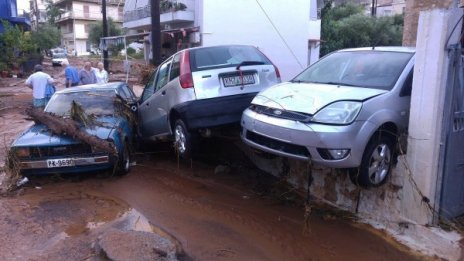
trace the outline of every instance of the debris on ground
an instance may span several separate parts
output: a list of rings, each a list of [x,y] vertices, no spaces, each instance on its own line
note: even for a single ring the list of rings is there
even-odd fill
[[[117,151],[113,144],[110,142],[89,134],[80,128],[80,124],[76,121],[69,119],[57,116],[51,113],[45,112],[43,110],[36,108],[27,108],[26,113],[36,121],[41,123],[47,126],[53,134],[60,135],[64,135],[69,136],[92,146],[92,148],[106,152],[112,155],[117,156]]]
[[[178,260],[176,247],[173,243],[157,234],[143,231],[125,231],[111,230],[99,237],[98,243],[96,245],[95,250],[104,254],[104,256],[111,260],[117,261],[130,260],[148,261],[159,260]]]

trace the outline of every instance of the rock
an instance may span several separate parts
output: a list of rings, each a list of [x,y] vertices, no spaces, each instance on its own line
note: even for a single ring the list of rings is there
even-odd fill
[[[94,248],[97,251],[99,251],[105,255],[108,259],[116,261],[133,260],[143,261],[147,260],[167,260],[165,261],[178,260],[179,254],[176,245],[169,240],[160,236],[160,235],[153,233],[141,231],[124,231],[112,230],[103,234]]]

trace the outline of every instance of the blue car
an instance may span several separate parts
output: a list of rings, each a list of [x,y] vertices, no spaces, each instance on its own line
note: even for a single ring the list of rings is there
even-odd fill
[[[108,153],[68,136],[53,134],[45,125],[37,123],[21,134],[12,144],[10,154],[20,171],[24,175],[38,175],[58,173],[76,173],[108,169],[113,169],[118,174],[124,174],[130,171],[130,149],[136,130],[136,96],[125,82],[115,82],[102,85],[87,85],[65,89],[57,92],[53,95],[44,111],[63,117],[70,117],[73,102],[83,109],[85,114],[93,118],[93,124],[81,125],[81,130],[113,144],[117,153]]]

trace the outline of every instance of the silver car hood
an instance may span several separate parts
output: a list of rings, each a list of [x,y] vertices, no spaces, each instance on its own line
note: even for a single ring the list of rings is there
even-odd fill
[[[314,114],[319,110],[330,103],[341,100],[357,100],[361,101],[388,92],[385,90],[374,89],[359,87],[351,87],[326,84],[306,83],[295,83],[287,82],[273,86],[259,93],[252,102],[252,104],[265,106],[267,107],[310,114]]]

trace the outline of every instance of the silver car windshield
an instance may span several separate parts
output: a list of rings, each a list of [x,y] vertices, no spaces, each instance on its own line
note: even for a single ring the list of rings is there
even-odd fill
[[[256,64],[271,64],[271,62],[260,52],[255,48],[251,46],[245,46],[234,45],[230,46],[221,46],[211,47],[196,49],[191,50],[190,55],[192,66],[192,71],[200,71],[204,70],[221,68],[230,67],[234,67],[244,62],[253,62]]]
[[[46,108],[46,112],[54,113],[59,116],[65,117],[70,115],[73,101],[80,105],[84,110],[87,114],[100,115],[110,115],[114,114],[115,110],[115,99],[116,95],[114,90],[107,90],[109,91],[89,92],[59,93],[55,94],[49,102]]]
[[[66,55],[63,53],[55,53],[54,55],[53,53],[53,58],[66,58]]]
[[[402,71],[413,55],[412,53],[398,52],[366,51],[357,51],[353,52],[339,52],[331,54],[322,59],[308,68],[292,80],[292,82],[305,82],[351,86],[380,89],[385,90],[391,90],[396,82]]]

